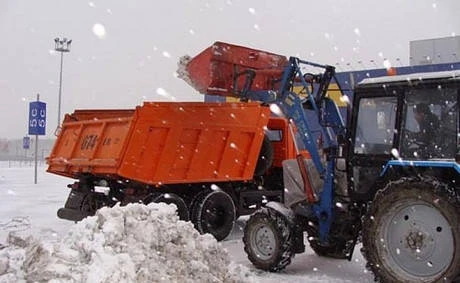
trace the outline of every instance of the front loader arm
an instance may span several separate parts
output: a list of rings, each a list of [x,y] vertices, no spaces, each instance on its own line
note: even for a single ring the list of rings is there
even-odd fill
[[[263,101],[261,102],[276,104],[284,115],[290,122],[294,123],[300,135],[303,144],[310,154],[316,169],[324,181],[324,183],[318,202],[313,201],[317,199],[312,198],[312,194],[311,184],[305,184],[305,190],[307,197],[313,208],[313,212],[318,219],[320,226],[320,240],[326,243],[329,230],[333,220],[333,196],[334,188],[335,166],[339,145],[337,141],[337,136],[345,134],[346,129],[341,114],[334,102],[326,96],[329,85],[335,73],[334,67],[321,65],[301,60],[291,57],[284,71],[281,86],[278,92],[274,94],[273,91],[263,92],[259,91],[252,93],[249,89],[246,95],[249,99]],[[300,65],[303,64],[325,69],[324,73],[314,77],[318,80],[316,89],[309,88],[312,84],[302,73]],[[321,126],[321,133],[325,143],[326,161],[323,166],[322,158],[317,141],[314,137],[312,132],[311,125],[315,122]],[[291,91],[292,86],[299,81],[307,92],[306,98],[301,98],[298,94]],[[311,121],[306,116],[304,108],[306,104],[315,114],[317,121]],[[299,163],[302,172],[303,163]],[[303,178],[304,182],[309,178]]]

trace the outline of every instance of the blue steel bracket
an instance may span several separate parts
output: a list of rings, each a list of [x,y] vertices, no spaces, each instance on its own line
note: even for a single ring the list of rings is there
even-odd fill
[[[337,106],[333,100],[329,98],[325,98],[321,101],[324,105],[321,112],[321,126],[325,127],[329,127],[333,129],[335,135],[346,135],[346,130],[342,116]]]
[[[248,90],[246,94],[249,99],[260,101],[264,103],[274,103],[279,107],[283,114],[295,124],[305,147],[309,152],[313,162],[324,183],[319,202],[313,205],[313,211],[319,222],[320,230],[320,242],[327,243],[330,228],[334,218],[333,211],[333,202],[335,167],[335,160],[338,148],[338,144],[333,134],[338,135],[345,135],[346,128],[339,110],[335,103],[330,99],[326,97],[327,92],[330,82],[334,76],[335,70],[332,66],[323,65],[301,60],[292,56],[283,73],[280,87],[278,91],[266,90],[268,91],[254,91]],[[306,102],[315,113],[316,121],[321,127],[321,131],[324,138],[324,143],[328,150],[326,151],[328,155],[325,168],[322,161],[317,142],[312,134],[310,122],[306,117],[303,106]],[[310,91],[313,82],[307,82],[300,67],[301,64],[309,65],[315,67],[325,69],[324,73],[319,77],[319,82],[314,82],[318,86]],[[303,86],[307,94],[306,98],[302,98],[291,90],[295,82],[300,82]]]
[[[332,224],[334,218],[333,211],[334,203],[333,205],[334,193],[335,158],[331,158],[327,163],[323,189],[320,195],[320,200],[319,204],[314,204],[313,207],[314,212],[319,222],[319,237],[321,243],[328,243],[328,237],[330,228]]]
[[[281,110],[289,119],[293,121],[299,133],[303,143],[305,147],[309,152],[313,161],[313,162],[321,177],[325,176],[324,175],[325,171],[318,148],[317,142],[313,137],[311,129],[302,106],[301,100],[296,93],[289,92],[282,101],[278,101],[276,103]]]

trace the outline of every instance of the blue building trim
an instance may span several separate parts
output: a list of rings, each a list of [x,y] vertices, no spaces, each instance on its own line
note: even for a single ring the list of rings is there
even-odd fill
[[[351,71],[341,72],[337,72],[335,76],[345,95],[347,95],[351,100],[353,97],[353,89],[355,85],[364,79],[369,78],[379,77],[388,75],[387,69],[383,68],[376,69],[371,69]],[[451,63],[433,64],[425,65],[405,66],[397,67],[393,67],[396,71],[396,75],[402,75],[416,73],[434,72],[456,70],[460,70],[460,62],[455,62]],[[205,102],[225,102],[226,98],[222,96],[205,95]]]

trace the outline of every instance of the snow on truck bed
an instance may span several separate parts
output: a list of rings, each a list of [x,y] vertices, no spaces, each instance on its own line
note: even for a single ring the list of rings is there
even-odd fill
[[[98,211],[94,217],[88,217],[71,228],[66,236],[53,245],[47,245],[35,237],[11,233],[8,237],[8,246],[0,250],[0,282],[114,282],[243,282],[252,281],[248,268],[231,263],[228,254],[210,234],[200,235],[190,222],[179,221],[175,206],[161,203],[148,205],[132,204],[124,207],[104,208]]]

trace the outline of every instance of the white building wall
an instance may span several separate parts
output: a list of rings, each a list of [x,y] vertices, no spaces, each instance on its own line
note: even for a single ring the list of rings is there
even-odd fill
[[[460,62],[460,36],[452,36],[450,37],[410,41],[410,65],[423,65],[432,64],[445,63]]]

